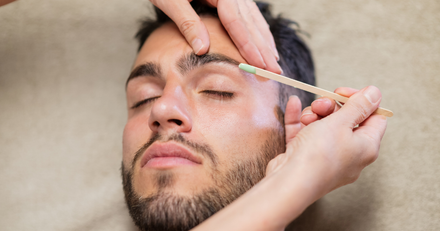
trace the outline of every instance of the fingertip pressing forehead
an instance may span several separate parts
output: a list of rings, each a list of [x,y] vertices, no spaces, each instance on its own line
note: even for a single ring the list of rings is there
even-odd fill
[[[162,57],[167,57],[167,62],[171,62],[170,58],[174,57],[175,59],[179,58],[182,52],[187,53],[192,51],[191,47],[180,32],[177,26],[172,22],[167,22],[162,26],[155,30],[147,39],[140,51],[135,62],[133,69],[142,64],[149,61],[157,60]],[[219,19],[212,16],[207,15],[205,16],[201,16],[201,19],[206,26],[210,35],[211,45],[208,53],[220,53],[229,57],[241,63],[246,63],[246,62],[237,49],[220,22]]]

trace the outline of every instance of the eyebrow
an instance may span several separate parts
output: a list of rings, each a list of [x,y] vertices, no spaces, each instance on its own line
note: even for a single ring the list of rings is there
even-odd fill
[[[193,53],[188,53],[190,54],[185,55],[178,60],[177,65],[179,72],[183,75],[196,68],[200,67],[209,63],[223,63],[231,65],[238,66],[240,62],[225,55],[217,53],[209,53],[199,56],[198,56]],[[160,64],[152,62],[147,62],[147,63],[137,66],[131,73],[128,78],[126,82],[126,88],[129,81],[132,79],[139,77],[144,77],[148,76],[152,77],[163,78],[161,70]]]
[[[137,66],[130,74],[126,82],[126,86],[125,86],[127,89],[128,82],[132,79],[143,76],[149,76],[156,77],[160,78],[162,74],[161,75],[161,70],[159,65],[155,63],[151,62],[147,62],[147,63]]]
[[[225,55],[217,53],[209,53],[199,56],[198,56],[193,53],[191,53],[179,59],[177,63],[178,68],[181,74],[183,75],[192,70],[198,67],[200,67],[209,63],[223,63],[231,65],[238,66],[239,62]]]

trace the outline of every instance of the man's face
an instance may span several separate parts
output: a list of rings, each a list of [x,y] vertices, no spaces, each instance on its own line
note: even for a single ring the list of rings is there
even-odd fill
[[[218,20],[208,16],[202,18],[210,34],[211,44],[208,55],[199,57],[194,55],[191,48],[173,23],[168,23],[153,32],[147,40],[137,58],[127,86],[128,120],[123,133],[123,164],[124,188],[129,207],[155,205],[154,209],[162,211],[160,206],[171,207],[180,200],[187,200],[189,207],[194,206],[195,198],[203,203],[219,204],[209,209],[210,215],[233,200],[251,187],[263,177],[267,161],[283,151],[284,141],[280,109],[278,105],[278,84],[270,80],[252,75],[239,70],[237,62],[246,63]],[[178,209],[171,209],[168,213],[178,213]],[[167,213],[166,217],[173,216]]]

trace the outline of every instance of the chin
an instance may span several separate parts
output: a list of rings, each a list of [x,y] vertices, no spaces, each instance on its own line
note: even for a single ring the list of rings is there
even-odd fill
[[[202,192],[202,191],[215,186],[215,178],[213,173],[208,173],[203,169],[199,167],[189,166],[181,166],[163,170],[149,169],[141,172],[137,176],[135,175],[133,181],[133,187],[138,195],[144,198],[159,192],[167,192],[182,196],[189,197]]]

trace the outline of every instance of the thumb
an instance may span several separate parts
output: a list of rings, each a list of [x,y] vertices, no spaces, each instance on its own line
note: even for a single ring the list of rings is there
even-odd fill
[[[301,102],[298,96],[294,95],[290,97],[289,96],[289,100],[286,106],[285,114],[284,118],[285,128],[286,144],[290,142],[298,133],[303,127],[303,125],[301,122]]]
[[[208,51],[210,44],[209,38],[209,34],[206,27],[192,7],[188,1],[189,0],[180,0],[176,1],[162,0],[150,0],[154,5],[163,11],[166,15],[172,19],[179,29],[182,34],[185,38],[190,46],[192,47],[195,54],[200,55],[204,54]]]
[[[282,167],[287,160],[287,157],[285,153],[282,153],[277,156],[268,163],[266,170],[266,176],[275,172]]]
[[[379,106],[382,97],[380,91],[377,87],[373,86],[368,86],[350,97],[347,103],[337,112],[330,117],[335,120],[339,124],[345,125],[353,129],[357,125],[361,123],[369,117]]]

